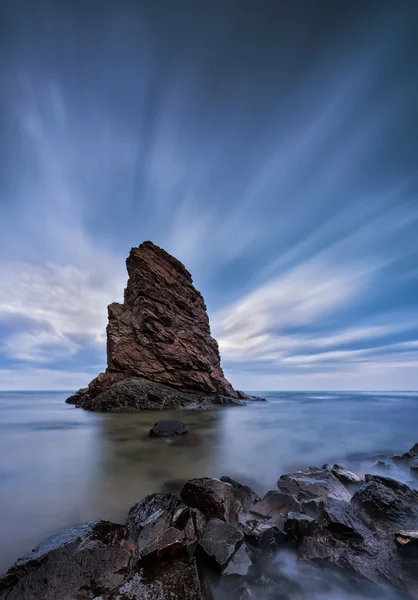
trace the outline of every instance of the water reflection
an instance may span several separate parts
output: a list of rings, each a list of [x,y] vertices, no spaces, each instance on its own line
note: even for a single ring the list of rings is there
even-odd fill
[[[402,465],[387,467],[372,466],[379,454],[389,455],[405,451],[418,441],[418,394],[373,394],[285,393],[268,393],[269,402],[202,412],[152,412],[133,414],[93,414],[65,405],[65,393],[0,394],[0,540],[0,571],[46,536],[72,525],[91,519],[102,518],[119,522],[124,520],[130,506],[146,494],[161,490],[166,481],[188,479],[193,477],[229,475],[253,486],[259,494],[275,487],[279,475],[287,471],[328,462],[340,462],[358,472],[380,472],[405,481],[417,482],[412,473]],[[149,431],[156,420],[180,417],[192,433],[188,437],[170,441],[150,438]]]

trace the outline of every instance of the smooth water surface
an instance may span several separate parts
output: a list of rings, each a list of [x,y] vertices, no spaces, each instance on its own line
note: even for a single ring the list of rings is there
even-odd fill
[[[260,494],[275,487],[279,475],[287,471],[330,462],[339,462],[360,472],[377,471],[372,466],[378,454],[389,455],[405,451],[418,441],[418,393],[266,393],[268,402],[199,412],[146,412],[135,414],[95,414],[64,404],[69,393],[29,393],[1,392],[0,397],[0,540],[0,571],[4,571],[17,557],[27,552],[43,538],[68,526],[91,519],[100,518],[123,522],[131,505],[145,495],[160,490],[167,481],[203,476],[219,476],[226,474],[251,484]],[[149,438],[149,429],[158,419],[181,418],[192,433],[187,437],[169,441]],[[409,471],[392,471],[387,473],[407,481],[413,479]]]

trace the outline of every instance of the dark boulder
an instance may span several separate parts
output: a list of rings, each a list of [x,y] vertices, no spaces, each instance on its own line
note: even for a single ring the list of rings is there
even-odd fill
[[[187,428],[181,421],[171,420],[162,420],[164,421],[159,421],[151,428],[150,433],[150,437],[170,437],[174,436],[185,435],[189,433]]]
[[[170,526],[173,516],[175,512],[181,504],[181,500],[173,494],[165,492],[148,495],[130,508],[126,524],[130,538],[138,545],[145,545],[157,535],[161,533]],[[138,541],[141,535],[141,542]]]
[[[93,521],[69,529],[45,540],[29,554],[18,560],[0,580],[0,599],[5,600],[33,600],[37,599],[48,600],[71,600],[75,598],[92,598],[101,594],[105,595],[122,584],[131,571],[133,560],[137,555],[135,546],[128,538],[128,533],[125,527],[104,521]]]
[[[248,512],[252,506],[254,504],[260,500],[260,497],[248,486],[244,485],[229,477],[223,476],[220,480],[231,485],[236,499],[241,503],[242,509],[244,512]]]
[[[264,517],[272,517],[278,515],[285,515],[291,512],[301,512],[301,504],[292,495],[273,490],[268,492],[260,501],[253,505],[249,512]]]
[[[252,564],[252,563],[247,547],[244,542],[239,548],[226,567],[223,571],[223,577],[243,577],[247,576],[249,570]]]
[[[330,499],[318,501],[318,506],[316,520],[319,527],[325,528],[334,533],[343,536],[349,536],[356,537],[360,539],[365,539],[370,535],[370,531],[359,518],[351,504],[340,500]]]
[[[148,562],[164,560],[172,560],[188,555],[188,547],[185,532],[170,526],[156,536],[148,540],[148,542],[140,551],[140,558],[141,562]]]
[[[319,469],[311,467],[308,470],[282,475],[278,481],[277,484],[281,491],[294,496],[300,501],[309,500],[315,498],[332,498],[349,501],[351,495],[344,486],[333,473],[325,469]]]
[[[181,492],[181,498],[186,505],[197,508],[202,512],[206,519],[217,518],[232,524],[238,523],[238,514],[241,509],[240,503],[236,500],[233,488],[229,483],[226,483],[218,479],[205,477],[191,480],[187,482]]]
[[[289,541],[299,542],[314,529],[315,525],[314,519],[305,514],[297,513],[290,512],[285,518],[283,528],[283,530],[287,537]]]
[[[212,600],[202,581],[195,559],[185,557],[181,559],[158,562],[143,566],[137,573],[127,580],[109,600]],[[103,600],[108,600],[107,596]]]
[[[244,539],[244,534],[236,527],[219,519],[215,518],[209,520],[198,543],[196,550],[196,556],[200,562],[216,570],[221,571],[225,569]]]
[[[405,527],[414,526],[418,518],[418,492],[410,488],[406,485],[390,478],[377,475],[366,475],[366,482],[360,489],[356,491],[351,500],[352,505],[359,511],[365,521],[376,528]]]

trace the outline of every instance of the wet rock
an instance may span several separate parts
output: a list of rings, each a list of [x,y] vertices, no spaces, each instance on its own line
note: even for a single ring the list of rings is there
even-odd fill
[[[197,509],[184,506],[179,508],[174,515],[172,521],[172,525],[176,528],[184,532],[188,548],[194,546],[200,538],[206,526],[206,520],[203,514]]]
[[[170,437],[174,436],[185,435],[189,433],[187,428],[185,426],[181,421],[171,420],[166,420],[164,421],[159,421],[151,428],[150,433],[150,437]]]
[[[300,501],[309,500],[315,498],[332,498],[349,501],[350,495],[346,488],[342,484],[333,473],[325,469],[310,468],[306,469],[308,470],[282,475],[278,481],[277,484],[281,491],[294,496]]]
[[[401,575],[401,564],[394,541],[380,534],[371,534],[365,539],[335,533],[326,527],[318,528],[314,534],[305,537],[298,548],[299,557],[322,567],[335,571],[336,568],[350,576],[361,581],[367,580],[374,584],[380,585],[386,591],[390,588],[399,592],[406,591]]]
[[[362,483],[363,479],[359,476],[353,472],[343,468],[340,465],[334,464],[330,470],[333,475],[340,481],[344,484],[355,484]]]
[[[181,500],[173,494],[167,492],[151,494],[147,496],[131,507],[126,523],[127,530],[131,539],[140,546],[144,546],[157,535],[161,534],[166,529],[170,526],[173,516],[175,512],[181,504]]]
[[[320,500],[318,504],[318,510],[316,519],[319,527],[326,528],[330,531],[338,535],[356,537],[360,539],[365,539],[370,535],[370,531],[359,518],[355,512],[351,504],[340,500],[330,499],[326,500]]]
[[[228,483],[232,486],[235,497],[241,504],[243,512],[248,512],[252,506],[254,504],[260,500],[260,497],[248,486],[242,484],[227,476],[220,477],[222,482]]]
[[[291,541],[300,541],[307,535],[311,532],[315,522],[313,518],[307,515],[299,513],[290,512],[287,516],[284,521],[283,531]]]
[[[285,515],[291,512],[301,512],[301,505],[291,494],[280,492],[273,490],[268,492],[260,501],[253,505],[249,512],[264,517],[272,517],[278,515]]]
[[[0,599],[5,600],[32,600],[36,599],[49,600],[81,598],[91,598],[100,594],[106,594],[123,583],[131,570],[133,559],[137,556],[134,544],[129,541],[126,527],[105,521],[93,521],[69,529],[55,536],[49,537],[30,553],[17,561],[15,565],[0,580]]]
[[[148,562],[164,560],[170,560],[187,555],[188,544],[186,538],[185,532],[170,526],[163,531],[158,535],[150,539],[147,545],[144,546],[140,551],[140,560],[143,562]]]
[[[219,519],[215,518],[209,520],[196,548],[196,555],[199,561],[216,570],[223,571],[238,549],[244,538],[244,534],[236,527]]]
[[[202,512],[206,519],[217,518],[232,524],[238,523],[238,513],[242,507],[236,499],[232,486],[218,479],[205,477],[191,480],[186,483],[181,493],[181,498],[186,505],[197,508]]]
[[[353,496],[351,500],[352,505],[358,509],[361,513],[366,522],[372,522],[375,527],[386,527],[390,526],[401,527],[407,527],[411,524],[415,524],[418,517],[418,492],[409,488],[408,486],[390,478],[377,475],[365,475],[366,482]]]
[[[248,571],[252,564],[251,558],[250,558],[246,544],[245,543],[240,546],[238,550],[232,558],[223,572],[223,576],[234,577],[243,577],[247,575]]]
[[[184,558],[173,561],[169,560],[144,566],[133,576],[127,580],[111,598],[95,599],[99,600],[211,600],[201,582],[199,571],[194,558]]]

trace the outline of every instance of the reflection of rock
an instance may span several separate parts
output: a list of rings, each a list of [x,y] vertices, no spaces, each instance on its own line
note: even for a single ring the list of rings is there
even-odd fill
[[[202,295],[195,289],[191,276],[182,263],[151,242],[145,242],[137,248],[132,248],[126,263],[129,277],[122,304],[114,303],[108,306],[107,347],[107,369],[89,384],[88,388],[82,389],[66,401],[90,410],[107,411],[131,411],[144,409],[173,408],[194,405],[240,403],[238,395],[224,376],[220,363],[218,344],[211,335],[206,307]]]

